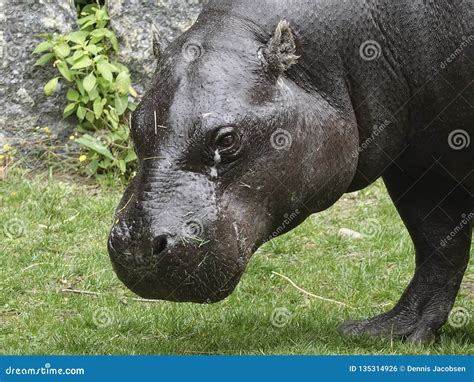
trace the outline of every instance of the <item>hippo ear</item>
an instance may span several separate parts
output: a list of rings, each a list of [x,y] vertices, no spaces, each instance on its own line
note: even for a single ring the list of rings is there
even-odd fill
[[[268,42],[263,48],[262,52],[264,61],[268,65],[269,69],[279,75],[288,70],[292,65],[296,64],[299,57],[296,54],[296,43],[288,22],[284,20],[280,21],[275,30],[273,35]]]

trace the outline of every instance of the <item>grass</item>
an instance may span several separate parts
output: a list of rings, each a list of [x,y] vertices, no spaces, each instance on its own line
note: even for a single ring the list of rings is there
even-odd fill
[[[387,310],[399,297],[412,275],[414,258],[410,240],[381,183],[355,194],[347,195],[330,210],[311,217],[294,231],[267,244],[256,253],[236,292],[222,303],[208,306],[162,302],[149,303],[133,300],[133,295],[118,280],[112,270],[105,245],[112,214],[123,190],[81,185],[77,182],[16,171],[0,184],[0,353],[5,354],[471,354],[473,350],[474,319],[459,329],[446,324],[438,343],[432,346],[417,346],[383,340],[341,338],[335,327],[346,318],[361,318]],[[473,312],[474,268],[471,261],[455,306]],[[347,307],[305,296],[286,280],[271,272],[278,272],[313,294],[347,303]],[[363,240],[344,239],[337,234],[341,226],[366,234]],[[88,291],[98,294],[77,294],[62,292],[67,288]]]

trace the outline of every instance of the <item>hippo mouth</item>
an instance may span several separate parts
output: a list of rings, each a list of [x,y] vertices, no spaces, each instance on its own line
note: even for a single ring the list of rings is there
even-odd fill
[[[112,261],[113,267],[118,277],[129,289],[142,298],[178,302],[189,302],[206,304],[218,302],[229,296],[237,286],[251,256],[251,251],[239,248],[238,241],[231,237],[225,240],[209,242],[192,240],[181,237],[173,239],[168,239],[163,236],[153,240],[150,248],[144,248],[140,242],[140,247],[132,245],[121,247],[121,242],[116,240],[117,231],[113,231],[109,237],[108,246],[109,255]]]
[[[204,271],[200,273],[198,269],[193,274],[174,275],[173,278],[155,274],[147,274],[143,275],[143,272],[149,272],[149,270],[138,271],[131,273],[127,268],[120,264],[115,264],[114,269],[119,279],[133,292],[144,299],[162,300],[174,302],[189,302],[203,304],[209,304],[218,302],[225,299],[233,292],[239,281],[243,272],[236,273],[225,278],[224,282],[218,283],[213,285],[202,281],[207,275]]]

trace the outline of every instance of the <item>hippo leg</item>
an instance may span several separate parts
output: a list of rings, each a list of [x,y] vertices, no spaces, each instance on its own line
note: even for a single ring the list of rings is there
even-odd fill
[[[452,308],[468,262],[472,231],[472,224],[466,216],[472,212],[472,198],[466,189],[447,174],[450,180],[429,171],[418,176],[411,176],[396,169],[391,169],[383,178],[392,199],[409,232],[414,244],[416,255],[416,270],[413,278],[394,308],[388,312],[369,319],[357,321],[348,321],[339,326],[338,331],[344,335],[365,335],[389,338],[402,338],[415,343],[430,343],[435,339],[439,328],[445,323]]]

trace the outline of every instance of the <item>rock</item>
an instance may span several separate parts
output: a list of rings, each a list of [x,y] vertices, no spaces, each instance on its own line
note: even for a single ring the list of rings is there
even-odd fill
[[[363,235],[360,233],[347,228],[341,228],[338,233],[339,236],[345,238],[354,240],[358,240],[363,239]]]
[[[136,89],[141,95],[144,91],[156,68],[156,59],[153,53],[153,34],[157,34],[160,45],[164,48],[175,38],[187,29],[194,23],[206,0],[107,0],[106,4],[111,18],[111,28],[118,36],[120,43],[120,60],[130,68]]]
[[[56,75],[54,68],[32,67],[38,57],[30,54],[41,40],[38,34],[54,32],[65,33],[75,28],[76,11],[72,0],[0,0],[0,44],[1,48],[0,87],[0,93],[4,95],[2,99],[0,122],[0,130],[3,134],[2,140],[14,144],[26,141],[31,142],[32,136],[31,131],[37,127],[47,127],[56,132],[62,132],[68,127],[68,123],[62,120],[62,112],[66,102],[63,89],[49,99],[44,96],[43,87],[46,82]]]

